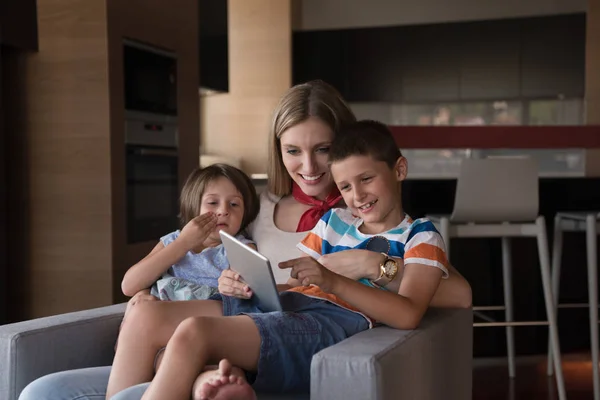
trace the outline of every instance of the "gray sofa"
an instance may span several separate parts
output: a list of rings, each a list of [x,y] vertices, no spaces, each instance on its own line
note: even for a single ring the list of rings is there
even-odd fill
[[[472,368],[472,309],[430,309],[419,327],[412,331],[403,331],[382,327],[363,332],[315,355],[311,367],[311,399],[434,400],[466,400],[471,398]],[[113,355],[113,347],[126,304],[111,306],[0,326],[0,400],[16,400],[22,389],[30,382],[43,375],[62,370],[106,365],[110,365]],[[259,399],[290,398],[284,395],[276,396],[259,395]]]

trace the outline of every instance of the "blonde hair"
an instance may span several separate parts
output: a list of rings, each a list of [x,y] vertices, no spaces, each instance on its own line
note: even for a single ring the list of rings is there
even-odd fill
[[[285,196],[291,193],[292,180],[283,163],[280,141],[281,135],[288,129],[313,117],[318,118],[332,129],[334,134],[338,134],[343,127],[356,121],[354,114],[337,90],[330,85],[320,80],[314,80],[306,83],[297,85],[289,89],[281,98],[274,112],[269,138],[269,154],[267,170],[268,180],[268,191],[277,196]]]
[[[244,214],[240,228],[240,232],[244,230],[257,216],[259,211],[259,200],[253,183],[249,177],[241,170],[230,165],[217,163],[203,168],[196,168],[188,177],[182,189],[180,200],[180,214],[179,216],[182,229],[190,220],[200,215],[201,201],[207,185],[211,182],[221,177],[228,178],[240,193],[242,197],[244,205]]]

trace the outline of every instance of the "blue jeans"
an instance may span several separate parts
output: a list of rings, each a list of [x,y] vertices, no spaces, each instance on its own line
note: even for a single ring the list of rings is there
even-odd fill
[[[253,374],[247,373],[248,381],[257,392],[298,393],[308,393],[310,386],[310,367],[313,355],[320,351],[362,331],[369,329],[369,323],[362,315],[323,300],[309,297],[299,293],[289,292],[281,292],[280,299],[284,312],[271,312],[263,313],[253,299],[245,300],[222,295],[224,316],[246,315],[252,318],[258,329],[261,339],[257,373]]]
[[[103,400],[105,399],[111,366],[101,367],[89,368],[66,371],[50,374],[40,378],[30,383],[20,394],[19,400]],[[138,385],[118,393],[111,399],[118,400],[139,400],[142,396],[149,383]]]

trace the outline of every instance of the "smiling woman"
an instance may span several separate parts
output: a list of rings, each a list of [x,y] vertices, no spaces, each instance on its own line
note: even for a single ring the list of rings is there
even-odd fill
[[[331,192],[333,186],[328,167],[327,160],[330,146],[334,136],[333,129],[316,117],[311,117],[306,120],[286,130],[280,137],[283,163],[291,178],[306,195],[322,200]]]

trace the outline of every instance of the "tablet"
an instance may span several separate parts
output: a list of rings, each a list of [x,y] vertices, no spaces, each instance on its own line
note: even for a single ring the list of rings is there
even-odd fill
[[[235,271],[239,273],[244,282],[252,289],[254,298],[263,312],[282,311],[278,293],[269,260],[255,250],[246,245],[227,233],[221,230],[219,233],[223,243],[229,263]]]

